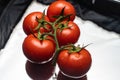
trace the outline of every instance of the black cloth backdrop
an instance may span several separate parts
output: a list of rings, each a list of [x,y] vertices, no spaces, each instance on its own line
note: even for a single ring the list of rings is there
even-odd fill
[[[0,49],[4,48],[4,47],[10,36],[10,35],[14,28],[21,18],[28,6],[31,2],[33,0],[6,0],[8,1],[4,0],[0,0],[0,11],[1,9],[0,14]]]
[[[120,4],[119,0],[118,1],[116,0],[66,0],[73,4],[76,10],[77,14],[77,16],[82,18],[84,20],[88,20],[92,21],[101,27],[109,31],[112,31],[117,33],[120,34]],[[4,48],[5,45],[10,36],[11,33],[16,25],[19,21],[23,15],[25,11],[29,5],[33,0],[0,0],[0,49]],[[56,0],[36,0],[37,2],[47,5],[51,4],[51,3]]]

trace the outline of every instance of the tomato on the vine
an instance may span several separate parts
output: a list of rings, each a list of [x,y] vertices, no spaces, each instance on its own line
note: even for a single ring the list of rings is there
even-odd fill
[[[58,27],[57,34],[57,38],[60,46],[61,46],[69,44],[73,44],[77,42],[79,38],[80,34],[80,29],[77,24],[72,21],[70,21],[67,23],[66,21],[64,21],[62,26],[63,26],[60,30]],[[66,26],[66,22],[67,24]]]
[[[35,38],[36,34],[35,35],[31,34],[27,36],[24,41],[22,46],[24,55],[29,59],[27,60],[29,60],[36,63],[43,63],[48,61],[52,58],[56,48],[55,46],[55,42],[53,41],[52,37],[48,36],[46,36],[46,38],[42,40],[39,40],[36,36]]]
[[[87,51],[89,50],[87,50],[83,48],[84,49],[79,50],[81,51],[76,52],[72,51],[74,52],[70,52],[69,50],[62,50],[59,54],[57,62],[60,69],[63,74],[67,76],[75,78],[79,78],[85,76],[86,72],[87,73],[91,66],[92,61],[90,53]]]
[[[74,6],[70,3],[66,1],[56,1],[51,4],[49,6],[47,10],[47,15],[51,22],[54,22],[56,20],[55,16],[60,16],[61,12],[63,9],[64,7],[63,15],[67,16],[65,15],[71,15],[70,18],[71,22],[72,21],[75,19],[76,13]]]
[[[23,29],[26,34],[29,35],[29,34],[37,32],[39,30],[34,29],[38,26],[38,22],[37,19],[42,19],[43,15],[43,13],[41,12],[31,12],[31,13],[27,15],[24,19],[23,24]],[[41,33],[46,32],[48,32],[48,30],[42,27],[40,29]],[[45,20],[49,22],[49,19],[45,14],[44,19]],[[49,30],[51,28],[50,25],[47,24],[46,26]]]

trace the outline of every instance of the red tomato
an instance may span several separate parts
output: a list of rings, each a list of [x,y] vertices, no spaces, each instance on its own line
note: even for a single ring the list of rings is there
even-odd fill
[[[53,55],[55,51],[55,42],[54,44],[53,40],[51,40],[48,36],[48,38],[43,40],[39,40],[39,39],[35,37],[31,34],[32,35],[28,35],[25,39],[23,43],[23,47],[22,45],[24,55],[28,58],[28,60],[32,61],[33,62],[39,63],[43,63],[50,60]]]
[[[77,78],[85,76],[85,75],[88,71],[90,68],[92,60],[91,57],[90,53],[85,49],[81,49],[81,51],[79,52],[75,52],[69,53],[69,51],[67,50],[62,50],[59,55],[58,58],[57,62],[60,69],[63,74],[69,76],[70,77]]]
[[[42,19],[43,13],[41,12],[33,12],[29,14],[24,18],[23,25],[23,29],[24,31],[27,35],[32,33],[33,31],[34,33],[38,31],[34,29],[38,26],[38,22],[36,18],[41,19]],[[41,33],[46,32],[47,32],[47,30],[41,27],[40,29]],[[49,21],[48,17],[46,16],[45,15],[45,20],[48,21]],[[50,26],[49,25],[45,25],[48,26],[46,27],[50,29]]]
[[[80,34],[80,30],[77,24],[71,21],[69,21],[67,26],[69,27],[65,28],[61,29],[63,30],[58,29],[57,32],[57,38],[60,46],[70,44],[72,43],[73,44],[77,42],[79,38]]]
[[[70,15],[71,13],[70,19],[72,22],[75,18],[76,14],[75,7],[74,9],[73,5],[66,1],[57,1],[53,2],[51,5],[50,4],[47,10],[47,15],[51,22],[55,21],[57,19],[52,16],[59,16],[63,8],[65,7],[64,11],[64,15]]]

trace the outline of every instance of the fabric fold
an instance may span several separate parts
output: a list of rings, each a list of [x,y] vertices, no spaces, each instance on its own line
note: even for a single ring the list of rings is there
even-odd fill
[[[32,1],[33,0],[10,0],[8,4],[6,6],[2,12],[0,16],[0,49],[4,48],[5,45],[8,39],[9,38],[12,31],[21,18],[27,8]]]

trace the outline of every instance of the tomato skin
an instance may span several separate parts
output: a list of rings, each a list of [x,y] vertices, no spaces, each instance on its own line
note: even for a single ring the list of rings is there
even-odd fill
[[[87,73],[90,68],[92,61],[90,53],[85,49],[80,50],[82,51],[76,53],[76,52],[71,53],[70,54],[68,50],[62,50],[59,55],[58,58],[57,62],[60,69],[65,75],[76,78],[82,77]]]
[[[40,40],[35,37],[31,34],[32,35],[28,35],[25,39],[22,46],[24,55],[29,59],[27,60],[30,60],[32,62],[39,63],[43,63],[50,60],[53,55],[55,51],[55,42],[54,44],[53,40],[47,40],[49,39],[41,40]]]
[[[66,15],[73,14],[70,16],[70,20],[73,21],[75,18],[76,14],[75,7],[74,9],[73,5],[66,1],[56,1],[54,2],[50,5],[49,6],[47,10],[47,15],[51,22],[55,21],[56,19],[52,17],[55,16],[59,16],[63,8],[65,7],[64,11],[64,15]]]
[[[77,42],[79,38],[80,34],[80,29],[77,24],[72,21],[69,21],[68,24],[68,28],[65,28],[61,31],[59,28],[57,31],[57,38],[60,46],[67,45],[67,44],[71,44],[72,43],[73,44]]]
[[[24,32],[28,35],[32,33],[32,32],[36,33],[38,31],[34,29],[38,26],[38,21],[36,20],[36,16],[38,19],[42,19],[42,17],[43,13],[41,12],[32,12],[26,16],[23,21],[23,28]],[[46,32],[48,31],[43,28],[40,28],[41,33]],[[49,21],[49,19],[45,14],[45,20],[48,21]],[[49,27],[51,26],[47,25],[48,28],[51,28]],[[32,31],[31,32],[31,30],[32,30]]]

